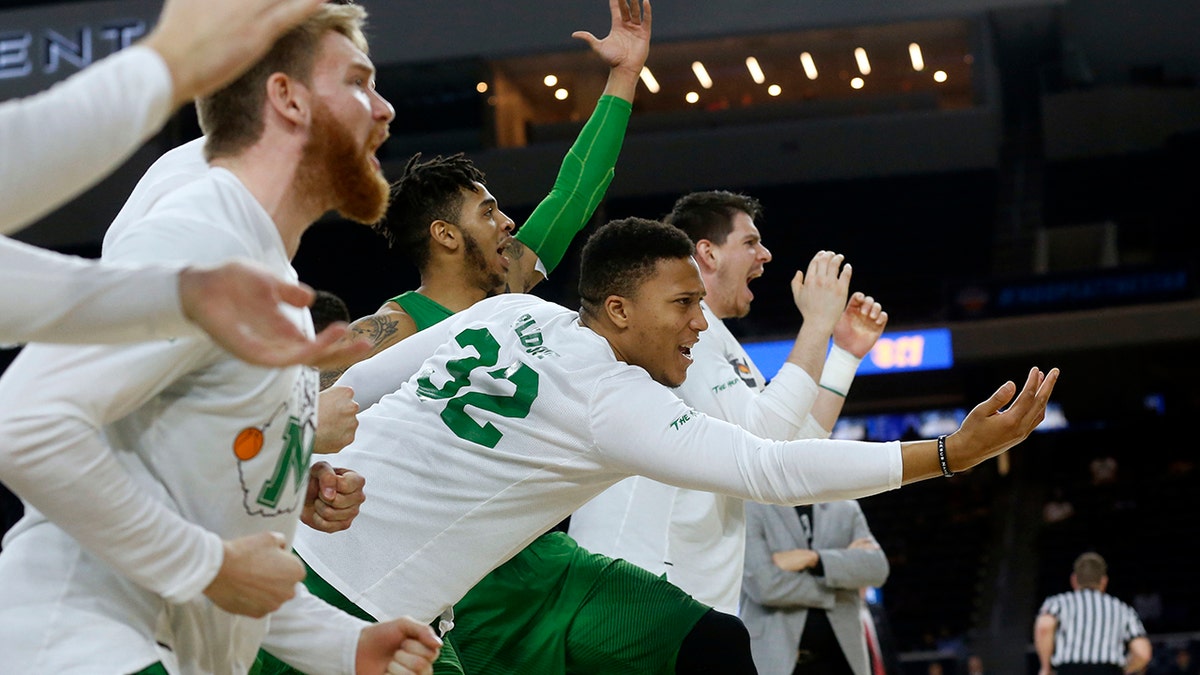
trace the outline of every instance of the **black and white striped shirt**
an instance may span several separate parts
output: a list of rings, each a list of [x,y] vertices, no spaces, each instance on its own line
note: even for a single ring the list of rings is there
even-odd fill
[[[1126,659],[1126,646],[1131,639],[1146,635],[1142,622],[1132,607],[1112,596],[1093,589],[1082,589],[1047,597],[1038,614],[1049,614],[1058,619],[1051,665],[1074,664],[1110,664],[1124,666]]]

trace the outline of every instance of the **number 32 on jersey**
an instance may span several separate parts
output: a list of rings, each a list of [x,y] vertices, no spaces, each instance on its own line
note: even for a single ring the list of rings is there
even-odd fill
[[[463,330],[455,339],[458,345],[464,348],[474,348],[478,354],[448,361],[446,367],[451,379],[441,387],[435,386],[428,374],[418,379],[418,395],[424,399],[448,401],[440,416],[443,421],[455,435],[465,440],[491,448],[496,446],[503,434],[490,422],[480,423],[466,411],[467,406],[510,418],[521,419],[528,415],[539,390],[539,374],[526,364],[518,361],[510,366],[496,368],[500,347],[493,335],[485,328]],[[484,375],[494,381],[507,381],[515,387],[515,392],[510,395],[486,392],[495,386],[483,379]]]

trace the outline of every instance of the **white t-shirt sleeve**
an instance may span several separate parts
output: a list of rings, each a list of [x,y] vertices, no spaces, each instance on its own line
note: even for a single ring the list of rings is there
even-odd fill
[[[794,504],[857,498],[900,487],[903,469],[899,442],[875,443],[823,440],[771,441],[755,436],[734,425],[696,411],[638,369],[630,368],[598,381],[591,398],[590,429],[594,446],[614,467],[679,487],[725,494],[764,503]]]
[[[706,348],[703,336],[696,348],[695,361],[689,369],[686,381],[676,391],[678,396],[696,409],[734,424],[764,438],[790,440],[798,438],[819,391],[817,384],[808,373],[795,364],[785,362],[779,372],[761,392],[746,385],[722,354]]]
[[[172,84],[168,68],[159,55],[148,47],[134,46],[102,60],[42,93],[0,104],[0,214],[0,235],[14,232],[72,198],[112,171],[164,124],[171,112]]]
[[[188,521],[134,480],[105,439],[102,427],[131,413],[186,374],[224,356],[205,336],[116,347],[62,347],[39,344],[27,346],[0,378],[0,480],[88,550],[128,578],[174,603],[195,599],[217,575],[223,556],[220,537]],[[150,222],[116,244],[111,256],[134,263],[187,258],[202,264],[248,254],[243,244],[213,228],[197,233],[202,224],[181,219],[162,219]]]
[[[271,614],[268,632],[261,647],[277,658],[302,672],[354,675],[357,647],[361,632],[368,624],[312,595],[303,584],[298,584],[296,596]]]
[[[364,410],[379,402],[384,397],[397,391],[441,345],[449,340],[448,322],[444,321],[404,339],[373,356],[352,366],[334,384],[338,386],[348,386],[353,389],[355,402]]]
[[[125,347],[65,347],[37,344],[26,347],[0,379],[0,462],[3,483],[89,550],[128,578],[174,602],[185,602],[198,596],[215,577],[223,558],[221,538],[186,520],[134,481],[105,441],[101,427],[128,414],[206,358],[212,349],[204,339],[193,338],[170,343],[164,341]]]
[[[179,266],[155,265],[137,266],[112,264],[53,253],[0,236],[0,286],[4,291],[0,298],[0,343],[44,342],[78,344],[101,344],[140,341],[168,337],[195,335],[200,330],[183,316],[179,301],[178,284]]]

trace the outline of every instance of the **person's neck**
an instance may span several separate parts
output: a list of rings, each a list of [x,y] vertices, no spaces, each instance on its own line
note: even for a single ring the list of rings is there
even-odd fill
[[[585,327],[591,330],[606,341],[618,361],[629,363],[622,346],[621,330],[606,319],[598,317],[581,308],[579,321]]]
[[[271,218],[279,232],[289,259],[295,258],[303,233],[331,207],[323,197],[300,190],[297,182],[302,154],[300,148],[290,148],[285,144],[271,144],[260,142],[236,156],[214,159],[211,165],[227,169],[246,187]]]
[[[415,291],[436,302],[451,311],[457,313],[492,295],[487,291],[469,283],[467,276],[457,269],[445,268],[441,271],[431,269],[423,270],[421,274],[421,286]]]
[[[710,311],[719,319],[724,320],[733,317],[733,312],[726,307],[726,304],[719,291],[720,285],[715,275],[702,273],[701,277],[705,287],[708,291],[703,301]],[[711,289],[719,289],[715,294]]]

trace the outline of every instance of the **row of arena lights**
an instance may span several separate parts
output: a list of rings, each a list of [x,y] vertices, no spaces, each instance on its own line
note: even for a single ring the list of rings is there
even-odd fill
[[[766,83],[766,75],[755,56],[746,57],[745,64],[753,81],[760,85]],[[713,81],[702,62],[694,61],[691,69],[702,89],[712,89]],[[925,71],[925,64],[919,43],[909,43],[908,50],[914,72]],[[810,80],[816,80],[819,75],[814,59],[809,52],[801,52],[800,61],[806,76]],[[871,66],[866,50],[859,46],[854,51],[856,63],[862,76],[871,74]],[[562,87],[555,88],[558,84],[558,77],[550,73],[544,77],[543,84],[549,88],[554,88],[554,97],[558,100],[566,100],[569,96],[569,91]],[[643,67],[640,77],[649,92],[653,94],[659,93],[661,87],[648,67]],[[857,91],[865,86],[864,77],[856,76],[850,80],[850,86]],[[771,97],[778,97],[783,91],[779,84],[770,84],[766,90]],[[699,102],[700,96],[697,91],[688,91],[684,97],[687,102],[693,104]],[[933,73],[933,79],[938,83],[947,82],[948,76],[944,70],[938,70]],[[480,81],[476,88],[479,93],[486,93],[489,87],[487,82]]]
[[[752,79],[756,84],[766,84],[766,76],[758,60],[754,56],[746,57],[745,64]],[[702,62],[696,60],[692,65],[692,71],[703,89],[712,89],[713,81]],[[816,80],[819,74],[814,60],[810,52],[801,52],[800,61],[808,80]],[[861,47],[854,49],[855,58],[860,74],[864,76],[871,74],[871,66],[866,50]],[[910,43],[909,53],[914,71],[920,72],[926,69],[919,43]],[[648,67],[643,67],[641,74],[642,82],[650,93],[658,93],[661,87]],[[850,80],[850,86],[855,89],[861,89],[866,85],[863,77],[856,76]],[[779,84],[770,84],[766,90],[771,97],[779,96],[783,91]],[[933,79],[939,83],[944,83],[948,78],[947,73],[941,69],[933,73]],[[688,91],[684,99],[689,103],[698,103],[700,96],[697,91]]]

